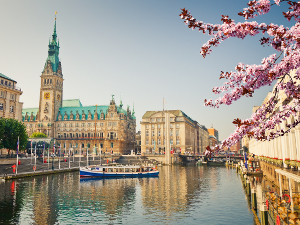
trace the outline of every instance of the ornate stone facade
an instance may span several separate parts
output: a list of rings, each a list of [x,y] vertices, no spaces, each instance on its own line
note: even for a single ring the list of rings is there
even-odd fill
[[[170,133],[169,131],[171,148],[176,152],[179,153],[179,152],[183,153],[187,152],[194,153],[202,153],[205,144],[208,144],[208,132],[206,128],[198,123],[199,122],[193,120],[180,110],[169,110],[170,118]],[[163,154],[165,150],[166,142],[166,126],[165,122],[164,111],[147,111],[142,118],[141,125],[141,152],[146,154],[155,153]]]
[[[11,118],[19,120],[22,120],[22,109],[23,103],[19,102],[20,95],[23,93],[20,88],[16,87],[17,82],[6,76],[0,73],[0,118]]]
[[[56,22],[55,20],[54,30],[51,41],[48,46],[48,56],[41,77],[39,108],[22,109],[23,119],[26,126],[28,135],[30,135],[34,132],[41,132],[45,134],[50,138],[54,138],[56,142],[56,147],[61,146],[62,152],[70,148],[75,149],[75,153],[82,149],[82,151],[88,150],[91,154],[96,146],[96,151],[109,152],[124,154],[130,153],[130,150],[134,150],[135,138],[136,120],[134,110],[131,112],[128,107],[124,111],[122,101],[118,107],[113,97],[109,105],[93,106],[82,106],[81,102],[77,99],[69,100],[63,100],[63,77],[61,63],[59,60],[59,44],[57,40],[56,29]]]

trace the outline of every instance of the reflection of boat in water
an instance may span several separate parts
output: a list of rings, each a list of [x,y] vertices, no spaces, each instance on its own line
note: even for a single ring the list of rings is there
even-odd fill
[[[102,166],[97,166],[81,167],[80,170],[80,178],[93,177],[105,178],[124,177],[154,177],[159,175],[159,171],[153,166],[127,165],[126,166],[122,165],[100,165]]]
[[[196,165],[200,166],[203,165],[207,165],[207,162],[203,159],[205,158],[201,158],[197,161]]]
[[[208,166],[225,166],[226,161],[220,160],[208,160],[207,163]]]

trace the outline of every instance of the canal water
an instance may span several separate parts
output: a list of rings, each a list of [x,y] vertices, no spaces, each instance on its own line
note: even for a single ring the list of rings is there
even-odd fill
[[[159,166],[160,173],[158,178],[137,178],[115,179],[83,180],[79,179],[79,172],[73,172],[43,176],[0,182],[0,224],[206,224],[218,224],[222,225],[231,224],[253,225],[254,221],[249,203],[245,196],[240,176],[232,169],[224,167],[194,166]]]

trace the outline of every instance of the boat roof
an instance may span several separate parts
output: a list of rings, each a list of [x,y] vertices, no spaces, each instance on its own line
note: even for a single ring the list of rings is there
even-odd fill
[[[139,165],[98,165],[96,166],[92,166],[90,167],[105,168],[140,168],[143,166]]]

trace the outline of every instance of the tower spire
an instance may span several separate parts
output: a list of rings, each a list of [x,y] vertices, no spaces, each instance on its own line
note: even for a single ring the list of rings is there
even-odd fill
[[[49,63],[47,62],[50,61],[51,63],[53,72],[57,72],[60,64],[59,59],[59,45],[57,37],[56,28],[56,16],[57,12],[55,12],[55,19],[54,28],[52,36],[52,40],[50,42],[49,40],[48,51],[48,55],[45,66]],[[44,71],[45,69],[45,67],[44,66]],[[60,74],[61,76],[63,75],[61,74]]]
[[[119,105],[121,109],[123,106],[122,99],[120,95],[120,105]]]
[[[134,108],[134,102],[133,105],[132,115],[133,117],[135,113]]]
[[[55,20],[54,29],[52,37],[52,43],[55,44],[56,44],[56,40],[57,36],[56,31],[56,16],[57,12],[55,12]]]

